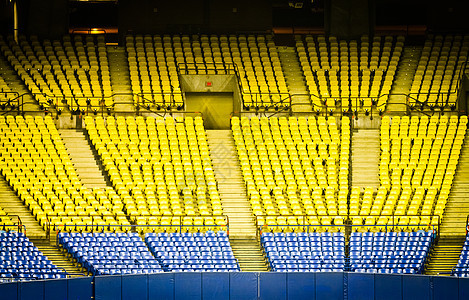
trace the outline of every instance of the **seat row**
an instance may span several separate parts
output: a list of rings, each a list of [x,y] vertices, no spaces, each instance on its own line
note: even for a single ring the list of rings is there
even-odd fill
[[[350,271],[361,271],[364,269],[370,272],[400,273],[421,274],[433,240],[433,232],[418,231],[420,232],[396,232],[362,233],[354,232],[351,234],[349,246],[350,266]]]
[[[72,230],[86,230],[84,224],[107,225],[130,225],[122,211],[123,205],[119,197],[112,188],[102,189],[88,189],[81,184],[59,133],[51,117],[8,116],[0,118],[0,168],[3,176],[28,207],[36,218],[45,229],[50,225],[52,230],[57,230],[67,224],[72,226]],[[107,230],[116,230],[108,227]]]
[[[448,35],[444,36],[438,35],[430,35],[425,42],[419,62],[412,83],[410,92],[409,105],[414,106],[424,103],[431,107],[442,107],[449,106],[455,108],[458,95],[458,87],[468,55],[469,47],[469,36],[453,35]]]
[[[369,188],[362,191],[358,188],[352,188],[350,198],[350,214],[355,216],[351,223],[357,225],[391,225],[400,227],[404,230],[429,230],[429,226],[438,225],[444,213],[460,154],[461,148],[467,128],[467,116],[458,117],[454,116],[449,117],[435,115],[430,118],[426,116],[383,117],[380,130],[381,156],[379,169],[380,185],[375,196],[373,189]]]
[[[263,232],[261,236],[261,243],[270,265],[270,269],[275,272],[319,272],[342,271],[379,273],[398,273],[419,274],[423,272],[423,267],[434,238],[433,232],[418,231],[420,232],[379,232],[375,233],[369,232],[363,233],[353,232],[350,238],[348,255],[346,249],[344,234],[340,232],[331,233],[327,232],[320,233],[316,232],[281,233]]]
[[[173,233],[169,234],[165,233],[146,233],[145,240],[150,250],[160,263],[165,271],[193,271],[197,272],[208,271],[228,272],[240,271],[239,264],[235,258],[226,231],[220,231],[216,232],[210,231],[203,233]]]
[[[337,124],[335,118],[313,117],[306,118],[302,117],[258,118],[234,117],[230,120],[236,147],[252,210],[255,216],[273,216],[265,218],[257,218],[260,225],[267,223],[274,225],[285,225],[289,223],[304,225],[303,220],[297,216],[308,215],[312,216],[320,215],[319,221],[331,224],[331,218],[326,219],[329,215],[342,216],[347,216],[348,174],[348,166],[350,146],[350,120],[345,117],[341,119],[341,124]],[[344,217],[340,217],[335,220],[339,223]]]
[[[177,65],[180,61],[179,51],[180,46],[168,36],[126,36],[126,45],[132,89],[135,104],[144,105],[150,105],[155,104],[159,106],[170,107],[183,107],[183,100],[177,70]]]
[[[0,282],[21,281],[39,279],[66,278],[65,272],[59,269],[37,249],[29,239],[24,234],[19,232],[10,231],[8,232],[0,232]]]
[[[67,233],[59,233],[58,237],[58,241],[65,251],[79,263],[89,274],[98,275],[129,274],[142,274],[162,272],[161,266],[150,253],[141,238],[136,233],[122,233],[118,234],[114,233],[82,233],[77,233],[73,234]]]
[[[270,265],[270,269],[275,272],[316,272],[339,271],[344,271],[346,266],[345,241],[344,233],[339,232],[329,233],[307,233],[303,232],[295,233],[263,232],[261,236],[261,243]]]
[[[370,112],[372,105],[376,105],[379,111],[383,111],[391,88],[404,43],[404,36],[395,37],[389,36],[384,37],[376,36],[371,40],[368,36],[362,36],[359,41],[354,40],[350,41],[340,40],[333,36],[328,37],[322,36],[314,37],[310,35],[303,36],[296,36],[296,48],[309,92],[312,96],[313,109],[319,111],[325,106],[333,112],[336,108],[344,112],[353,111],[359,111]]]
[[[226,232],[222,231],[216,232],[208,231],[204,233],[146,233],[144,242],[137,233],[59,233],[58,240],[63,249],[81,265],[89,274],[98,275],[129,274],[141,274],[176,271],[189,272],[216,271],[222,272],[229,271],[240,271],[239,266],[233,254]]]
[[[178,69],[188,74],[227,74],[237,69],[240,82],[243,101],[245,107],[278,105],[282,99],[288,97],[288,91],[276,47],[271,36],[265,35],[232,35],[228,36],[224,35],[174,35],[154,36],[148,35],[142,36],[126,36],[126,45],[133,91],[135,101],[145,105],[152,105],[169,107],[173,106],[182,107],[183,102],[178,75]]]
[[[203,121],[200,117],[180,119],[167,118],[119,117],[96,118],[86,117],[85,122],[86,128],[92,142],[101,157],[104,166],[117,193],[123,202],[125,212],[138,225],[158,226],[163,225],[174,225],[176,229],[181,225],[205,226],[226,225],[226,219],[221,216],[223,212],[212,166]],[[155,228],[148,227],[152,232]]]
[[[95,39],[91,36],[87,36],[84,40],[81,36],[76,35],[73,39],[69,36],[64,36],[63,40],[46,40],[40,41],[36,36],[32,36],[28,39],[24,36],[19,37],[17,44],[11,35],[6,40],[0,39],[0,48],[5,56],[36,99],[44,108],[53,103],[60,105],[65,102],[70,110],[85,110],[89,106],[96,111],[102,106],[111,107],[113,103],[109,68],[104,36],[100,36]]]

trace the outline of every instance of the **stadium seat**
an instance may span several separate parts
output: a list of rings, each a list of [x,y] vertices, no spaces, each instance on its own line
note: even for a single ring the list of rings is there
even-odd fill
[[[145,236],[145,241],[150,250],[162,266],[163,270],[167,272],[233,272],[240,271],[240,267],[232,251],[227,233],[223,231],[214,232],[208,231],[204,233],[147,233]]]
[[[88,274],[95,275],[134,274],[146,274],[163,272],[160,264],[151,254],[139,235],[135,233],[69,233],[63,232],[58,235],[58,242],[65,251],[82,266],[83,269],[87,270]]]
[[[303,36],[297,35],[296,40],[296,48],[302,70],[306,80],[308,91],[311,96],[311,102],[315,111],[321,111],[325,105],[331,111],[338,110],[344,112],[370,112],[374,104],[379,111],[384,111],[387,100],[403,47],[404,40],[403,36],[394,37],[390,36],[382,37],[376,36],[371,40],[366,36],[362,36],[360,41],[353,40],[349,41],[339,40],[333,36],[328,37],[322,36],[314,37],[310,35]]]
[[[345,239],[343,232],[333,232],[335,233],[325,232],[321,233],[317,232],[300,232],[296,233],[290,232],[285,233],[279,232],[263,232],[261,235],[261,243],[266,256],[268,260],[271,272],[319,272],[342,271],[346,270]]]
[[[65,278],[67,274],[62,270],[58,269],[51,261],[44,256],[24,234],[19,232],[10,231],[8,232],[0,232],[0,282],[22,281],[42,279]]]

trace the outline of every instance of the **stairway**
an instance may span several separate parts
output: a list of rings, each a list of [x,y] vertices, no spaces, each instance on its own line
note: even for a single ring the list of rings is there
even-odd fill
[[[113,46],[107,46],[108,59],[111,78],[111,84],[113,89],[115,106],[114,105],[114,110],[120,112],[135,112],[135,107],[133,104],[133,100],[131,86],[130,75],[126,51],[125,47]]]
[[[40,112],[39,106],[30,93],[27,87],[22,80],[17,74],[16,72],[5,58],[0,51],[0,75],[8,85],[12,92],[16,92],[20,95],[24,95],[23,98],[24,105],[23,110],[29,112]]]
[[[267,272],[268,268],[265,257],[261,249],[261,245],[257,239],[233,239],[230,235],[230,242],[233,252],[239,263],[241,271],[248,272]]]
[[[41,239],[46,237],[46,233],[42,227],[32,214],[28,207],[24,205],[23,201],[19,198],[11,188],[8,183],[3,176],[0,176],[0,205],[8,215],[13,216],[19,216],[20,219],[25,228],[25,234],[30,238]],[[15,222],[18,220],[14,217],[10,218]]]
[[[82,276],[86,274],[86,272],[81,271],[81,267],[77,267],[76,264],[71,261],[66,255],[58,246],[53,244],[47,240],[33,240],[34,245],[56,266],[63,269],[68,273],[77,276]]]
[[[244,182],[231,130],[207,130],[207,138],[213,167],[224,212],[229,217],[229,229],[230,238],[254,238],[256,234],[254,219],[247,196]]]
[[[307,89],[304,76],[299,61],[298,56],[294,47],[278,47],[279,55],[280,60],[284,75],[287,85],[289,91],[292,96],[292,108],[293,112],[298,112],[311,111],[311,107],[308,90]]]
[[[431,252],[429,258],[425,267],[425,275],[442,275],[449,276],[451,272],[453,267],[455,267],[459,259],[463,246],[465,240],[465,236],[459,237],[440,237],[438,243]]]
[[[447,236],[454,236],[461,237],[466,235],[466,219],[469,214],[469,202],[467,198],[469,194],[469,137],[466,135],[461,151],[459,160],[454,179],[453,184],[442,220],[440,228],[440,235]]]
[[[404,47],[403,52],[401,57],[390,93],[394,94],[389,97],[386,108],[386,111],[393,113],[402,114],[406,112],[406,95],[409,93],[421,53],[421,47],[413,47]]]
[[[88,188],[103,188],[108,187],[102,171],[98,165],[94,154],[91,149],[83,130],[69,129],[61,129],[59,132],[79,178],[84,186]]]
[[[352,179],[351,183],[352,187],[359,187],[363,188],[368,187],[373,187],[376,191],[379,186],[379,172],[380,150],[380,142],[379,129],[360,129],[352,132],[351,161],[352,166],[351,169]]]

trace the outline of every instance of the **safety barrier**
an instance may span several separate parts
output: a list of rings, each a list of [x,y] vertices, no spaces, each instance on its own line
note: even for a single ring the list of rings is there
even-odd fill
[[[16,282],[0,284],[0,294],[3,299],[46,299],[50,300],[57,299],[93,299],[102,300],[111,299],[115,300],[124,299],[169,299],[182,300],[215,299],[219,300],[228,299],[264,299],[268,300],[311,299],[337,299],[342,300],[365,299],[427,299],[437,300],[442,299],[469,299],[469,278],[407,275],[355,273],[342,272],[320,273],[258,273],[244,272],[222,273],[208,273],[165,273],[138,275],[105,276],[23,282]]]
[[[342,231],[363,228],[363,229],[372,228],[387,232],[412,228],[425,227],[425,230],[432,230],[437,238],[439,237],[439,228],[441,220],[439,215],[344,215],[257,215],[255,218],[255,222],[258,236],[263,232],[261,231],[270,230],[291,231],[300,230],[304,232],[315,231],[323,231],[333,229],[336,231]],[[420,217],[426,217],[430,219],[430,223],[422,222],[401,224],[399,219],[403,217],[405,218]],[[387,217],[388,221],[387,224],[366,224],[366,217],[374,217],[377,221],[379,217]],[[332,224],[311,224],[309,220],[314,217],[318,221],[322,218],[329,218]],[[278,218],[283,218],[286,224],[269,224],[268,218],[275,219],[277,223]],[[355,218],[361,218],[363,222],[362,224],[354,224],[352,220]],[[343,219],[343,224],[334,224],[333,220],[337,218]],[[295,224],[288,224],[289,217],[294,218]]]
[[[140,231],[169,231],[176,232],[191,231],[195,230],[199,231],[204,230],[226,230],[229,235],[229,217],[226,215],[131,215],[131,220],[136,220],[140,217],[145,218],[155,217],[160,219],[160,221],[165,218],[171,223],[166,224],[152,225],[144,225],[132,224],[128,225],[108,224],[96,224],[92,217],[92,223],[74,224],[64,224],[56,225],[51,223],[51,216],[47,216],[46,229],[47,236],[50,237],[51,233],[54,232],[58,233],[62,231],[80,231],[84,232],[125,231],[135,232]],[[95,217],[114,217],[113,213],[108,215],[104,214]],[[64,217],[83,217],[83,215],[68,215]],[[223,224],[217,224],[217,220],[223,220]],[[200,221],[204,223],[195,224],[195,221]],[[185,222],[190,220],[193,224],[188,224]],[[172,224],[174,219],[176,224]],[[209,219],[209,223],[205,222]]]

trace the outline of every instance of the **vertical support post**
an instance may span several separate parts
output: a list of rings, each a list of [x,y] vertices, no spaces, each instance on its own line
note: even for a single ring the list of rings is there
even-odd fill
[[[14,23],[14,39],[17,44],[18,42],[18,16],[17,5],[17,1],[15,0],[13,1],[13,5]]]

